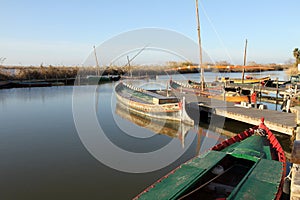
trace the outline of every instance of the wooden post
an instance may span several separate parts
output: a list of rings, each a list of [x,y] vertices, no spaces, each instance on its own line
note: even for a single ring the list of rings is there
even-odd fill
[[[262,87],[260,83],[259,87],[260,93],[259,91],[260,99],[260,104],[261,102],[262,94],[261,89],[262,91]]]
[[[168,81],[166,87],[167,97],[169,97],[168,88],[169,88],[168,83]]]
[[[292,152],[291,157],[291,161],[293,164],[293,166],[291,170],[292,174],[290,190],[290,199],[299,199],[300,197],[300,169],[299,171],[300,165],[300,156],[299,152],[300,148],[300,127],[297,127],[296,132],[295,131],[296,136],[295,140],[293,144]],[[299,119],[299,115],[297,115],[298,117]],[[297,122],[299,120],[298,118]]]
[[[278,76],[276,79],[276,106],[278,103],[278,93],[279,95],[278,86]],[[276,107],[276,112],[277,110],[277,105]]]
[[[226,92],[225,87],[226,89],[226,83],[224,83],[223,88],[223,101],[226,101]]]

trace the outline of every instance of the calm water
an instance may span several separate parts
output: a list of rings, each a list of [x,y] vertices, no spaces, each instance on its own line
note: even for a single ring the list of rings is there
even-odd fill
[[[199,126],[190,127],[174,123],[167,123],[146,118],[132,114],[125,108],[117,104],[113,92],[114,82],[97,87],[89,86],[12,89],[0,91],[0,182],[1,199],[130,199],[156,180],[178,165],[226,138],[226,136],[220,135],[213,125],[204,124]],[[160,76],[156,82],[150,81],[135,82],[135,84],[150,88],[165,88],[165,81],[170,77]],[[249,126],[231,122],[223,126],[237,132]],[[185,77],[197,79],[198,75],[192,74]],[[211,73],[209,77],[214,80],[215,74]],[[178,75],[172,78],[179,79],[183,77]],[[223,127],[222,119],[218,125]]]

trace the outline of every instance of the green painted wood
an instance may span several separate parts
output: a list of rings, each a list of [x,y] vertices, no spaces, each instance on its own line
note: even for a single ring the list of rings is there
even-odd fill
[[[238,158],[255,161],[255,163],[246,175],[230,195],[227,199],[261,199],[274,199],[280,185],[280,179],[281,181],[283,163],[277,161],[271,160],[271,155],[269,146],[267,144],[267,139],[268,138],[254,135],[240,142],[235,143],[221,151],[211,151],[184,164],[171,175],[160,182],[155,184],[155,186],[147,192],[141,195],[140,199],[155,200],[153,199],[165,200],[176,199],[181,196],[192,186],[208,171],[210,170],[227,155],[230,155]]]
[[[239,200],[237,199],[258,200],[256,199],[262,200],[266,200],[275,199],[277,191],[280,184],[282,167],[282,163],[272,160],[261,159],[255,168],[242,185],[239,190],[236,194],[232,194],[226,199]]]
[[[169,175],[169,177],[156,184],[154,188],[151,189],[147,192],[142,195],[139,199],[156,200],[154,199],[160,200],[164,200],[175,199],[179,197],[187,189],[197,181],[197,179],[209,170],[227,155],[224,152],[212,151],[201,157],[192,160],[192,161],[185,164],[180,168],[176,170],[174,174]]]
[[[255,135],[252,136],[242,141],[234,144],[222,150],[224,152],[226,152],[238,158],[240,158],[254,161],[256,162],[258,157],[259,158],[267,158],[267,155],[271,153],[270,152],[269,147],[265,148],[265,144],[267,140],[267,138]]]

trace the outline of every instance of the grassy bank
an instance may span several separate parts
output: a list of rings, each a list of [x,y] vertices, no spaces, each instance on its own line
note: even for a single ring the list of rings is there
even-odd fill
[[[32,66],[28,67],[12,66],[9,67],[5,66],[0,66],[0,81],[15,80],[44,80],[55,79],[74,78],[78,75],[83,77],[89,75],[115,75],[128,76],[132,74],[134,76],[140,76],[149,75],[151,76],[160,75],[182,73],[199,73],[199,67],[195,65],[178,64],[169,64],[165,66],[141,66],[121,67],[115,66],[103,68],[87,67],[80,67],[76,66],[72,67],[58,66],[42,66],[36,67]],[[257,66],[246,66],[246,72],[257,72],[275,70],[284,70],[288,73],[294,73],[298,69],[294,69],[292,65],[261,65]],[[207,65],[202,67],[204,67],[205,71],[220,72],[241,72],[244,68],[241,66],[225,66]]]

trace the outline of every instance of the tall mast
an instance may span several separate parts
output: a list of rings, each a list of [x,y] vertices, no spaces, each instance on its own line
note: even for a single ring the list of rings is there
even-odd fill
[[[242,74],[242,83],[244,83],[244,76],[245,72],[246,60],[247,46],[247,38],[245,42],[244,57],[243,69]]]
[[[132,72],[130,62],[129,56],[127,56],[127,58],[128,64],[127,62],[129,69],[130,77],[132,77]]]
[[[198,40],[199,50],[200,56],[199,54],[200,60],[199,66],[201,70],[201,75],[200,79],[201,85],[201,89],[203,92],[204,88],[204,72],[202,60],[202,47],[201,43],[200,26],[199,10],[198,7],[198,0],[196,0],[196,8],[197,20],[197,24]]]
[[[99,67],[98,58],[97,58],[95,46],[93,46],[94,50],[94,52],[96,63],[97,71],[97,75],[100,75],[98,73]]]

